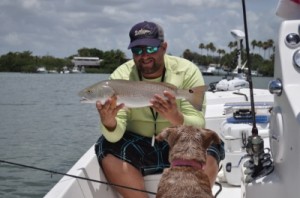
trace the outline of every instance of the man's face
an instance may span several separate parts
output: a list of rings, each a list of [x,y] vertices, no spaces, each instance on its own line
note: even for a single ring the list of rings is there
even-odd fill
[[[143,76],[147,78],[155,78],[161,76],[161,71],[163,70],[164,64],[164,56],[166,47],[166,43],[161,43],[159,47],[139,46],[135,47],[132,49],[134,62]]]

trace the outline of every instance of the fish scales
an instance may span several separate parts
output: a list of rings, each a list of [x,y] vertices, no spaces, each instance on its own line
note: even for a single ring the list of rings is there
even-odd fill
[[[107,84],[112,87],[115,91],[117,96],[121,96],[123,97],[127,96],[132,97],[137,97],[150,98],[150,99],[156,94],[163,96],[163,91],[168,91],[176,95],[176,90],[178,89],[174,86],[169,85],[171,84],[166,84],[141,81],[137,83],[134,81],[122,80],[124,81],[115,80],[113,81],[109,81]]]
[[[79,94],[82,98],[81,102],[86,103],[94,103],[99,100],[103,103],[109,98],[113,96],[117,96],[117,103],[119,104],[124,103],[126,107],[133,108],[151,106],[150,100],[156,94],[163,96],[163,92],[167,91],[175,95],[176,99],[185,99],[189,101],[195,108],[201,110],[205,91],[207,86],[201,86],[189,89],[179,89],[175,86],[171,84],[167,83],[159,82],[137,81],[121,80],[104,80],[106,81],[101,81],[80,91]]]

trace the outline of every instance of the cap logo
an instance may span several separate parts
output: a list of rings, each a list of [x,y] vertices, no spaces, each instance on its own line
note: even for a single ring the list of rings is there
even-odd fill
[[[142,29],[138,30],[135,30],[135,36],[143,35],[147,34],[151,34],[151,31],[146,29]]]

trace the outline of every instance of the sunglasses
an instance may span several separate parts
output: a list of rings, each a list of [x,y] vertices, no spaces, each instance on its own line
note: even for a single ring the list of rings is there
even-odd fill
[[[131,48],[132,53],[136,55],[140,55],[144,53],[142,52],[147,52],[145,53],[150,54],[156,53],[159,49],[160,46],[156,47],[146,46],[148,47],[135,47]]]

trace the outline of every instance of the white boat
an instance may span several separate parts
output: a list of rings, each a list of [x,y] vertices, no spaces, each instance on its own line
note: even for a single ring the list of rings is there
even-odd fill
[[[75,74],[80,73],[82,72],[80,71],[79,68],[80,67],[74,66],[71,71],[71,73]]]
[[[56,70],[49,70],[48,73],[51,74],[57,74],[59,72]]]
[[[256,70],[251,70],[251,74],[252,76],[256,76],[260,77],[264,75],[260,73]],[[242,69],[244,73],[248,73],[248,68],[242,68]],[[232,74],[237,75],[238,73],[236,68],[235,70],[233,70]]]
[[[43,74],[48,73],[48,72],[45,67],[38,67],[36,71],[38,73]]]
[[[212,75],[221,76],[230,75],[231,73],[232,72],[223,69],[220,65],[211,63],[211,65],[210,63],[206,69],[201,69],[202,74],[205,75]]]
[[[69,74],[70,72],[67,66],[64,66],[62,69],[63,70],[59,72],[62,74]]]
[[[207,92],[206,127],[218,132],[225,143],[226,158],[222,163],[223,167],[218,176],[218,180],[222,185],[222,189],[217,198],[255,198],[259,197],[286,198],[299,197],[300,159],[299,155],[300,149],[299,143],[300,137],[300,107],[298,103],[300,96],[298,92],[300,88],[300,17],[300,4],[289,0],[284,0],[279,2],[279,12],[281,16],[293,16],[295,20],[286,20],[282,22],[279,32],[278,45],[276,49],[274,79],[269,85],[269,90],[253,89],[256,117],[267,118],[257,122],[258,135],[251,132],[252,124],[236,122],[239,116],[248,116],[250,92],[247,87],[235,91]],[[93,197],[113,198],[119,196],[106,181],[105,177],[98,163],[92,146],[70,170],[68,174],[90,179],[90,180],[65,176],[44,196],[48,198],[65,198],[70,197],[74,198]],[[154,197],[161,175],[151,175],[145,177],[146,189],[150,197]],[[255,168],[250,169],[251,161],[242,157],[246,154],[246,147]],[[217,184],[213,188],[214,195],[219,189]],[[298,12],[289,12],[289,6],[293,9],[297,8]],[[266,148],[269,147],[269,154]],[[237,119],[230,120],[232,117]]]
[[[64,176],[48,193],[45,197],[48,198],[63,198],[72,197],[76,198],[91,197],[100,197],[111,198],[118,197],[115,191],[108,185]],[[207,128],[220,132],[220,127],[229,115],[224,114],[224,110],[229,108],[223,104],[246,102],[249,101],[249,89],[240,89],[240,90],[221,92],[207,92],[207,99],[208,103],[207,105],[206,116]],[[107,182],[105,177],[98,163],[94,150],[94,146],[92,146],[72,168],[67,174],[74,175],[99,181]],[[266,90],[254,89],[256,102],[263,102],[265,103],[273,101],[273,96]],[[145,179],[147,191],[152,192],[156,192],[157,185],[161,176],[160,174],[158,175],[154,175],[146,176]],[[240,193],[240,188],[224,183],[222,193],[221,191],[220,197],[227,197],[231,196],[233,192]],[[218,191],[219,187],[216,185],[214,188],[214,192]],[[220,179],[224,180],[223,176],[220,173]],[[150,194],[150,197],[156,197]],[[241,153],[242,156],[244,153]]]
[[[213,75],[220,76],[230,75],[232,73],[229,71],[227,71],[220,67],[217,68],[212,71],[212,73]]]
[[[213,73],[216,69],[216,64],[210,64],[207,68],[206,70],[202,70],[202,74],[205,75],[213,75]]]
[[[78,67],[80,66],[74,66],[71,71],[71,73],[75,74],[84,73],[85,73],[85,69],[84,66]]]

